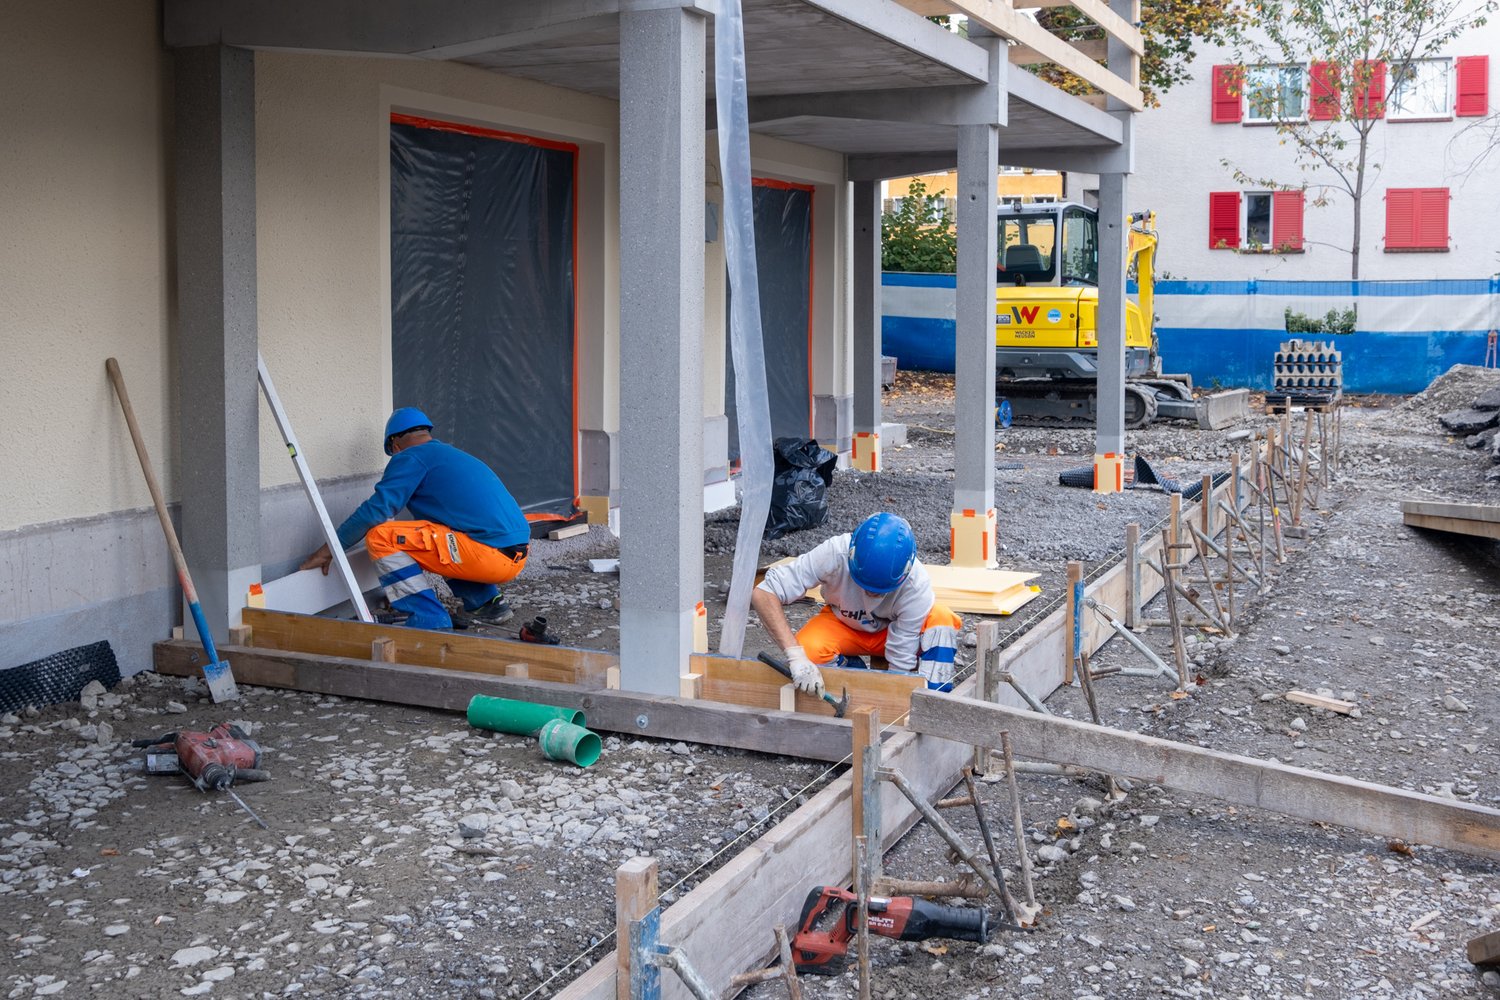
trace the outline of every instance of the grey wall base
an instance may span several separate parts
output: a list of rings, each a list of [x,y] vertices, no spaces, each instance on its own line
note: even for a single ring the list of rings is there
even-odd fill
[[[180,590],[154,510],[129,510],[96,517],[57,522],[0,533],[0,670],[9,669],[91,641],[110,641],[124,676],[151,667],[151,643],[169,637],[172,627],[183,622]],[[262,491],[260,507],[265,580],[284,576],[323,541],[310,504],[299,484],[287,484]],[[368,496],[376,477],[369,474],[331,480],[319,485],[331,517],[337,524]]]
[[[842,453],[851,451],[853,428],[853,395],[814,395],[814,431],[816,439],[830,450]]]

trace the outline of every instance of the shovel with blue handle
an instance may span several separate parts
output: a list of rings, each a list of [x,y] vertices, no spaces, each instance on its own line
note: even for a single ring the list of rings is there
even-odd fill
[[[172,523],[129,399],[118,363],[113,357],[106,360],[106,370],[118,397],[159,519],[168,543],[190,613],[208,658],[204,668],[204,678],[214,703],[238,699],[237,687],[229,663],[220,660],[200,605],[179,540]]]

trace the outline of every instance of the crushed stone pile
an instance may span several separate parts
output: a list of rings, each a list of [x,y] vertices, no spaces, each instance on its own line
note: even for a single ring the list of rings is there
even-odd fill
[[[1479,397],[1490,390],[1500,389],[1500,369],[1489,369],[1472,365],[1455,365],[1434,380],[1427,388],[1397,406],[1394,413],[1436,420],[1440,415],[1467,408]]]

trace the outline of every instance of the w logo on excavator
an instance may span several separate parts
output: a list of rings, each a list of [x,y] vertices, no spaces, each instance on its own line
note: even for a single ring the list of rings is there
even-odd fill
[[[1011,310],[1017,324],[1022,324],[1029,325],[1034,324],[1039,310],[1038,306],[1016,306],[1012,305]]]

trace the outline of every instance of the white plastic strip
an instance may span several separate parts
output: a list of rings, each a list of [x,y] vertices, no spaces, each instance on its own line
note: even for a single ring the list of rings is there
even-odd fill
[[[729,335],[735,374],[736,409],[741,459],[741,507],[731,584],[720,636],[720,654],[738,657],[742,653],[751,593],[770,502],[773,468],[771,435],[756,262],[743,29],[740,0],[721,0],[714,22],[716,108],[720,166],[724,196],[724,240],[731,300]]]
[[[314,478],[306,462],[276,390],[263,357],[258,354],[258,372],[260,384],[305,491],[317,515],[325,538],[333,555],[335,566],[349,593],[349,598],[361,621],[373,623],[373,618],[329,516]]]

